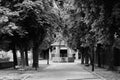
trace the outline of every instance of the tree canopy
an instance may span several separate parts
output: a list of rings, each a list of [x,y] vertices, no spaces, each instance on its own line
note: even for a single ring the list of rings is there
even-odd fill
[[[98,44],[109,45],[113,45],[115,41],[115,39],[120,37],[120,9],[120,5],[119,0],[109,0],[111,1],[105,0],[12,0],[14,1],[8,0],[0,0],[0,44],[1,44],[0,48],[8,51],[13,43],[17,46],[17,49],[25,48],[28,47],[28,49],[32,49],[31,48],[35,49],[35,53],[34,54],[39,52],[36,52],[36,49],[44,47],[43,49],[49,48],[52,43],[56,41],[59,41],[64,40],[67,42],[68,46],[74,49],[78,49],[82,46],[83,47],[92,45],[95,46]]]

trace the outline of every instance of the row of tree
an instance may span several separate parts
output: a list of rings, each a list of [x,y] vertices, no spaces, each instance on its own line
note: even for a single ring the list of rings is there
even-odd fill
[[[120,23],[120,5],[119,0],[110,0],[112,1],[104,0],[12,0],[14,1],[8,0],[1,0],[0,3],[0,42],[1,46],[0,49],[3,50],[7,50],[5,51],[11,50],[13,51],[14,61],[14,66],[17,65],[17,59],[16,50],[20,50],[22,59],[22,65],[24,66],[28,63],[27,56],[27,51],[31,49],[32,49],[33,53],[33,67],[37,68],[38,66],[38,56],[40,51],[41,53],[41,49],[45,48],[49,48],[51,43],[63,39],[67,42],[68,46],[74,49],[79,49],[80,52],[82,46],[83,47],[89,47],[91,53],[90,53],[93,69],[94,71],[94,52],[97,44],[101,44],[105,46],[109,46],[110,53],[109,53],[111,57],[110,63],[113,63],[113,56],[112,50],[116,38],[119,38],[120,34],[119,31]],[[58,33],[62,35],[62,37],[56,37]],[[113,64],[109,64],[110,68],[112,68]]]
[[[62,19],[64,25],[62,28],[62,34],[65,39],[70,47],[74,49],[79,49],[80,52],[83,46],[84,47],[89,47],[90,51],[89,49],[91,60],[92,62],[91,63],[93,67],[92,71],[93,69],[94,71],[94,61],[95,51],[97,47],[97,44],[102,44],[106,49],[106,46],[109,47],[109,55],[110,57],[109,64],[110,62],[109,67],[111,70],[113,67],[113,47],[115,46],[114,44],[116,43],[116,39],[118,39],[120,35],[119,31],[120,29],[120,5],[119,0],[110,0],[112,1],[104,0],[63,0],[58,0],[59,4],[58,5],[60,11],[59,15]]]
[[[60,25],[60,21],[58,16],[52,12],[53,5],[50,0],[11,0],[1,0],[0,3],[0,45],[1,45],[0,49],[6,51],[11,50],[13,51],[14,67],[18,64],[16,51],[19,50],[21,54],[21,58],[22,64],[23,67],[27,65],[28,67],[28,55],[27,51],[32,49],[33,57],[33,67],[37,69],[38,65],[38,62],[39,54],[43,48],[43,46],[45,46],[44,50],[45,49],[49,48],[50,44],[54,41],[54,35]]]

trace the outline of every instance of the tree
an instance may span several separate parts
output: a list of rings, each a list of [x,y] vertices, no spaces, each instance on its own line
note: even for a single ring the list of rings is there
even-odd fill
[[[22,28],[28,32],[28,38],[32,40],[33,44],[33,48],[32,46],[33,52],[33,67],[37,68],[38,66],[38,56],[39,50],[41,50],[40,46],[43,42],[44,38],[47,36],[47,32],[53,33],[55,32],[51,31],[51,29],[55,29],[57,30],[61,24],[60,23],[59,17],[54,13],[52,11],[52,6],[48,3],[51,3],[47,0],[35,1],[31,1],[27,0],[29,1],[25,1],[21,4],[19,4],[16,6],[20,9],[23,9],[21,10],[20,11],[20,17],[18,23],[18,25],[22,26]],[[53,35],[49,35],[50,37]],[[49,7],[49,11],[48,9]]]
[[[80,45],[83,44],[86,46],[91,46],[91,45],[93,46],[91,51],[92,51],[91,54],[92,52],[91,56],[93,60],[92,59],[93,68],[94,66],[93,62],[94,60],[94,46],[95,46],[97,42],[97,38],[98,36],[101,37],[103,30],[106,30],[104,29],[103,28],[104,24],[103,20],[104,22],[104,14],[103,10],[104,11],[102,3],[102,1],[88,0],[82,0],[68,1],[66,0],[66,3],[69,2],[69,6],[64,6],[63,12],[62,16],[66,16],[67,17],[63,18],[65,25],[68,28],[64,28],[63,32],[64,32],[65,37],[69,37],[67,39],[70,46],[74,48],[75,47],[79,49],[80,49]],[[64,11],[65,9],[65,13]],[[65,2],[64,3],[65,5]],[[70,7],[71,6],[73,7]],[[83,41],[84,40],[86,41]]]
[[[15,45],[15,37],[14,35],[13,37],[14,33],[23,36],[21,34],[23,33],[20,27],[16,26],[15,21],[13,20],[18,20],[15,18],[19,16],[19,13],[15,11],[10,11],[12,10],[3,6],[0,6],[1,13],[0,24],[1,40],[3,37],[5,41],[8,40],[9,41],[8,46],[9,44],[9,49],[8,50],[12,49],[13,53],[14,63],[14,68],[16,64],[17,66],[17,60],[16,51],[15,48],[16,50]],[[2,3],[1,5],[3,5]]]

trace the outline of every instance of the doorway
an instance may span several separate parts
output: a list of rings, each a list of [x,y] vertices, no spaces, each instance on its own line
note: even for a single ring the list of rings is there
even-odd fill
[[[60,50],[60,57],[67,57],[67,50],[66,49],[64,50]]]

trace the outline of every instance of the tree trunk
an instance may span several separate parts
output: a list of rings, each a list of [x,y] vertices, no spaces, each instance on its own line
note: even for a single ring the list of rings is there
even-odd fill
[[[25,59],[24,50],[20,50],[21,56],[21,60],[22,68],[24,68],[26,63]]]
[[[101,67],[101,56],[99,51],[98,54],[98,67]]]
[[[92,50],[91,58],[92,70],[93,72],[94,70],[94,45],[92,45],[92,49],[91,52]]]
[[[115,26],[116,22],[114,17],[113,20],[113,21],[111,25],[108,25],[108,19],[110,18],[113,11],[113,6],[115,5],[116,1],[117,0],[108,0],[110,1],[106,0],[104,2],[105,7],[104,5],[105,9],[105,18],[104,22],[105,20],[105,25],[108,26],[109,26],[109,34],[110,32],[109,37],[110,43],[109,48],[109,52],[110,50],[109,55],[109,69],[113,69],[113,44],[115,40],[114,35],[116,31],[117,28]],[[111,4],[108,4],[109,3]]]
[[[33,63],[32,67],[36,69],[39,67],[38,60],[39,56],[38,58],[39,54],[39,48],[38,44],[34,44],[33,51]]]
[[[29,66],[28,59],[28,52],[26,48],[25,52],[25,56],[26,62],[26,66]]]
[[[109,63],[109,68],[110,70],[114,70],[114,56],[112,55],[114,55],[113,51],[113,47],[111,45],[109,49],[111,50],[109,50],[110,52],[110,53],[109,57],[110,55],[109,60],[110,58]]]
[[[111,70],[115,69],[112,67],[114,67],[113,63],[114,65],[114,60],[113,53],[114,55],[113,51],[113,47],[115,40],[114,36],[114,32],[115,32],[113,28],[114,26],[114,24],[112,24],[112,28],[110,28],[110,34],[111,32],[109,39],[110,39],[109,52],[110,50],[109,55],[110,56],[109,59],[110,59],[109,62],[109,69]],[[112,33],[112,31],[113,31],[113,32]]]
[[[82,46],[81,51],[81,64],[84,64],[84,59],[85,57],[84,52],[84,48]]]
[[[89,65],[89,59],[88,52],[85,57],[85,64],[88,65]]]
[[[13,56],[14,68],[15,70],[15,66],[18,65],[17,58],[16,49],[15,48],[15,44],[12,44],[12,48]]]
[[[39,47],[42,43],[44,39],[46,31],[45,33],[45,30],[42,28],[40,28],[36,30],[36,34],[34,35],[36,35],[33,40],[33,63],[32,67],[36,69],[36,71],[39,66],[39,59],[38,61],[39,57],[39,51],[40,53]],[[36,38],[36,36],[37,36],[37,37]]]
[[[85,65],[88,66],[89,66],[89,62],[90,56],[88,50],[89,52],[89,47],[86,47],[85,50]]]
[[[83,52],[81,55],[81,64],[84,64],[84,61],[85,57]]]
[[[47,63],[49,66],[49,50],[48,48],[46,52],[47,58]]]
[[[101,44],[97,44],[96,54],[97,60],[96,58],[98,67],[101,67],[101,55],[100,55],[102,51],[101,50]]]
[[[47,65],[49,65],[49,57],[47,55]]]

